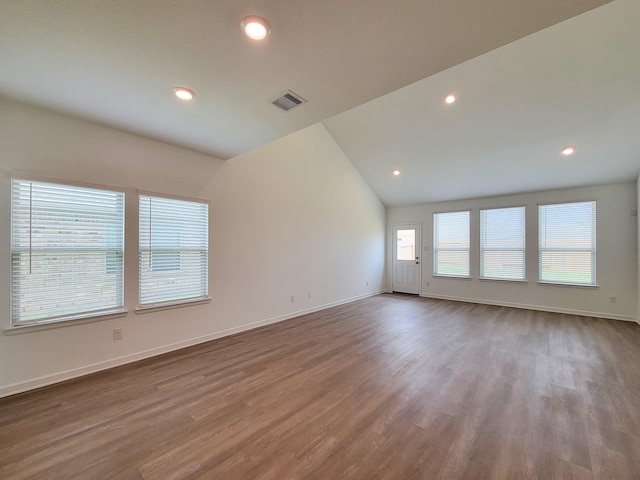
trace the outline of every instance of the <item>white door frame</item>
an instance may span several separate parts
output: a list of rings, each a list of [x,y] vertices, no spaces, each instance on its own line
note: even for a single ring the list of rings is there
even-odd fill
[[[413,223],[391,224],[391,231],[392,242],[391,249],[391,271],[392,291],[419,295],[421,291],[422,251],[422,226],[420,222]],[[397,260],[397,231],[405,229],[415,229],[416,234],[415,255],[415,260]],[[397,280],[397,276],[400,271],[404,282]],[[410,277],[407,272],[411,272],[414,281],[410,283]]]

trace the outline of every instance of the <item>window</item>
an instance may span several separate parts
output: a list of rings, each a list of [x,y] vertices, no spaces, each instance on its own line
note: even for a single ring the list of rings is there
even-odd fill
[[[180,271],[180,252],[172,246],[179,245],[180,239],[180,232],[172,227],[169,223],[155,222],[151,227],[152,234],[157,240],[156,249],[151,250],[151,269],[155,272]]]
[[[469,262],[470,240],[470,211],[462,211],[460,212],[438,213],[434,215],[434,275],[448,276],[468,277],[470,273]]]
[[[539,206],[539,280],[543,282],[584,285],[596,285],[596,201]]]
[[[186,301],[194,301],[206,298],[208,294],[208,203],[145,195],[139,195],[139,302],[142,307],[149,307]]]
[[[397,230],[397,252],[396,254],[397,260],[406,260],[411,261],[416,260],[415,243],[416,229],[410,229],[408,230]]]
[[[123,282],[124,236],[124,192],[17,179],[12,179],[11,235],[11,304],[13,325],[20,325],[58,321],[121,311],[124,305]]]
[[[480,274],[481,278],[512,280],[525,280],[525,207],[515,207],[513,208],[501,208],[480,210]]]

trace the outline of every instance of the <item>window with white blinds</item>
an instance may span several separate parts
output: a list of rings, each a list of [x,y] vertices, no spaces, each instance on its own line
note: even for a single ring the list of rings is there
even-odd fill
[[[434,274],[444,276],[466,277],[470,276],[470,211],[439,213],[434,214]]]
[[[207,298],[208,292],[208,204],[204,202],[145,195],[139,195],[139,302],[141,307],[152,307],[167,304],[201,300]]]
[[[507,280],[525,280],[525,207],[511,207],[507,208],[486,209],[480,210],[480,278]]]
[[[124,192],[44,182],[12,179],[11,232],[11,308],[13,326],[66,320],[121,311],[124,305],[123,284],[124,234]]]
[[[566,284],[589,285],[596,285],[596,201],[545,205],[539,205],[539,280],[543,282]]]

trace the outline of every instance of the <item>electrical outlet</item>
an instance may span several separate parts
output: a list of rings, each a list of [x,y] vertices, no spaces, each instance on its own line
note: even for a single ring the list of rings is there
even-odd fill
[[[312,298],[311,293],[312,292],[308,292],[308,298],[311,299]]]
[[[429,287],[430,286],[430,282],[428,281],[426,282],[425,283],[426,287]]]
[[[123,329],[121,328],[115,328],[113,331],[113,340],[119,340],[123,339]]]
[[[367,287],[369,286],[369,282],[367,281],[365,282]]]
[[[617,303],[617,297],[615,296],[610,296],[609,298],[609,302],[612,303]]]
[[[293,303],[295,302],[295,297],[292,295],[290,298],[290,302]]]

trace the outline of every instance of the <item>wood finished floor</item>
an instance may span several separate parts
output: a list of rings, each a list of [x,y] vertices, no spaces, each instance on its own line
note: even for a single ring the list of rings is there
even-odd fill
[[[51,387],[0,400],[0,479],[234,480],[239,479],[379,479],[400,480],[423,479],[640,479],[640,325],[623,322],[385,294]]]

